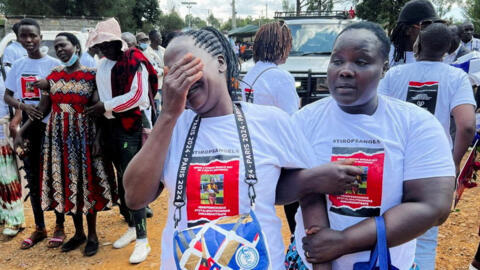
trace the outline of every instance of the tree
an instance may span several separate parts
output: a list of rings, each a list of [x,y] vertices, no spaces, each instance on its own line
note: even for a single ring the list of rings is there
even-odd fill
[[[327,11],[331,11],[333,8],[335,4],[345,4],[349,3],[353,5],[357,3],[359,1],[357,0],[296,0],[296,4],[295,6],[297,14],[297,16],[301,14],[300,13],[305,7],[307,11],[320,11],[318,12]]]
[[[216,18],[214,16],[211,12],[210,14],[207,18],[207,21],[208,25],[214,27],[218,29],[221,27],[221,22]]]
[[[8,15],[32,15],[55,16],[92,16],[115,17],[119,20],[122,30],[134,32],[138,29],[146,28],[148,26],[158,23],[158,19],[161,13],[158,6],[158,1],[154,0],[0,0],[0,6],[3,12]]]
[[[282,0],[282,10],[285,12],[291,12],[295,11],[295,5],[291,5],[289,0]]]
[[[399,0],[395,1],[387,0],[364,0],[356,6],[356,13],[359,18],[379,23],[381,25],[386,29],[388,33],[391,33],[396,24],[397,19],[400,11],[403,6],[408,0]]]
[[[189,26],[193,28],[199,29],[200,28],[207,26],[207,22],[203,20],[199,17],[193,17],[192,15],[188,14],[185,17],[185,23]]]
[[[183,20],[175,10],[172,10],[169,14],[163,15],[160,16],[159,22],[159,26],[162,33],[166,33],[180,30],[185,27],[185,23]]]
[[[474,28],[477,33],[480,31],[480,0],[467,0],[466,3],[467,3],[466,7],[465,14],[474,25]]]

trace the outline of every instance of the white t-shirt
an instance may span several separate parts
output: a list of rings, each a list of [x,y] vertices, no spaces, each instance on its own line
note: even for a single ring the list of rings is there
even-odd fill
[[[440,62],[421,61],[396,67],[389,70],[379,84],[378,88],[378,92],[385,95],[397,98],[401,100],[413,103],[427,110],[434,115],[441,123],[448,137],[451,148],[454,148],[450,134],[450,118],[451,112],[456,106],[464,104],[470,104],[476,106],[472,88],[467,74],[462,70]]]
[[[247,102],[247,96],[246,92],[253,89],[250,95],[253,95],[253,103],[263,105],[271,105],[279,108],[291,115],[299,109],[300,103],[299,97],[296,91],[294,78],[288,71],[278,68],[276,64],[267,62],[258,61],[255,65],[245,76],[240,85],[240,89],[242,89],[242,100]],[[264,73],[260,75],[264,70]],[[253,82],[257,79],[255,83]]]
[[[356,166],[361,166],[365,173],[358,180],[359,188],[338,196],[326,195],[328,214],[331,228],[335,230],[343,230],[360,222],[366,218],[378,215],[401,203],[403,192],[403,182],[409,180],[443,176],[455,176],[455,170],[447,139],[439,122],[429,113],[412,104],[388,97],[379,95],[378,107],[374,115],[350,114],[343,112],[332,97],[325,98],[305,107],[293,116],[294,121],[312,144],[318,164],[349,158],[356,158]],[[415,239],[399,246],[390,249],[392,264],[402,270],[408,270],[412,265],[415,253]],[[369,260],[370,252],[365,251],[342,256],[333,262],[333,270],[352,269],[354,263]],[[306,262],[301,240],[305,235],[301,211],[298,211],[296,217],[297,224],[295,234],[298,251],[304,262]]]
[[[96,68],[96,62],[95,58],[91,56],[88,52],[83,52],[80,58],[80,64],[86,67]]]
[[[250,209],[247,184],[243,181],[245,172],[238,134],[233,113],[225,116],[206,118],[202,118],[193,154],[192,164],[187,179],[186,204],[182,209],[182,217],[178,229],[186,229],[187,221],[198,220],[208,215],[201,215],[202,209],[202,204],[233,215],[248,213]],[[273,269],[284,269],[284,248],[281,232],[281,221],[276,215],[274,204],[276,187],[281,168],[307,168],[311,151],[306,145],[306,141],[302,134],[294,129],[290,117],[279,109],[271,106],[261,106],[242,102],[241,106],[245,115],[251,138],[258,182],[255,186],[257,196],[255,208],[255,213],[260,223],[266,238]],[[186,110],[179,118],[174,129],[164,169],[164,183],[168,191],[169,197],[169,208],[167,224],[163,232],[162,241],[161,269],[175,269],[175,264],[173,256],[173,236],[174,228],[173,215],[174,209],[173,204],[178,166],[188,131],[195,115],[194,111]],[[212,179],[220,190],[214,199],[217,205],[211,206],[206,193]],[[194,173],[198,171],[209,171],[208,175]],[[211,216],[212,220],[219,216]],[[209,210],[210,214],[216,210]]]
[[[476,51],[480,50],[480,39],[474,38],[472,38],[469,42],[465,43],[462,41],[461,40],[461,45],[465,48],[471,51],[476,50]]]
[[[394,61],[394,47],[392,44],[390,49],[389,56],[389,63],[390,67],[393,67],[399,65],[416,62],[413,51],[408,51],[404,52],[404,59],[402,59],[399,61],[398,62]]]
[[[4,53],[2,57],[2,60],[5,67],[5,71],[8,73],[11,68],[11,65],[17,60],[23,57],[28,55],[26,50],[23,47],[18,41],[14,41],[8,45],[5,49]]]
[[[39,103],[41,94],[39,89],[32,86],[32,83],[36,80],[46,78],[51,72],[54,67],[61,65],[60,61],[47,55],[39,59],[32,59],[27,56],[15,61],[10,71],[7,75],[5,83],[6,88],[14,92],[14,98],[21,100],[25,103],[36,105]],[[47,123],[49,117],[48,116],[43,119],[43,122]]]

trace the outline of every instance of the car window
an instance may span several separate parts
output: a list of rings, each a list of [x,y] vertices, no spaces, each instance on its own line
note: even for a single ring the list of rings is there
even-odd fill
[[[320,53],[318,54],[327,53],[331,53],[335,39],[340,32],[344,26],[336,24],[294,24],[287,26],[290,28],[292,35],[292,47],[290,55],[302,55]]]

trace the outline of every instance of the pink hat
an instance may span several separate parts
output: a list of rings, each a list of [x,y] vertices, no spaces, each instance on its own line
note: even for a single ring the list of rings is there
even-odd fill
[[[119,24],[115,18],[110,18],[97,24],[94,30],[90,31],[87,42],[87,47],[89,48],[101,43],[105,42],[118,41],[122,41],[122,50],[127,50],[127,45],[121,38],[121,29]]]

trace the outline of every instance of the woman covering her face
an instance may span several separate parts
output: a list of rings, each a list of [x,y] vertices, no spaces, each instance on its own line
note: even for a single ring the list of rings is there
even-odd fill
[[[290,170],[279,179],[282,168],[307,168],[311,154],[304,138],[295,131],[288,115],[278,108],[245,103],[234,104],[229,94],[235,90],[237,77],[239,72],[237,59],[227,39],[216,29],[209,27],[199,30],[188,31],[172,40],[165,51],[165,74],[163,92],[163,110],[146,144],[130,163],[124,176],[127,204],[133,209],[140,208],[156,198],[165,186],[170,193],[168,220],[162,238],[161,269],[173,269],[177,266],[174,257],[182,254],[177,248],[174,252],[174,229],[181,230],[223,217],[249,213],[251,202],[255,202],[254,213],[265,236],[272,270],[284,268],[284,249],[281,234],[281,220],[276,216],[274,204],[292,202],[311,190],[322,192],[342,192],[351,186],[356,168],[346,165],[330,165],[315,169],[316,177],[301,177],[303,170]],[[213,257],[195,257],[194,252],[183,256],[183,262],[201,260],[201,266],[210,265],[215,254],[215,262],[224,267],[235,261],[235,254],[230,254],[231,248],[207,251]],[[268,259],[263,257],[256,262],[263,265]],[[326,171],[331,172],[330,177],[320,177]],[[256,181],[251,185],[251,175],[256,175]],[[209,194],[215,185],[215,197]]]
[[[376,243],[376,227],[373,217],[383,215],[386,225],[386,232],[393,265],[399,269],[409,269],[413,266],[415,251],[415,239],[431,227],[443,223],[449,214],[453,191],[455,170],[448,142],[440,123],[429,113],[414,105],[377,94],[377,86],[387,63],[389,41],[380,25],[368,22],[360,22],[346,27],[339,35],[334,45],[327,76],[331,96],[307,106],[294,115],[294,121],[301,125],[301,129],[313,146],[318,164],[352,158],[362,172],[356,180],[357,186],[341,195],[313,196],[307,197],[300,201],[302,210],[297,213],[296,240],[286,257],[292,269],[312,268],[311,262],[317,265],[313,269],[351,269],[355,263],[369,261],[371,249]]]

